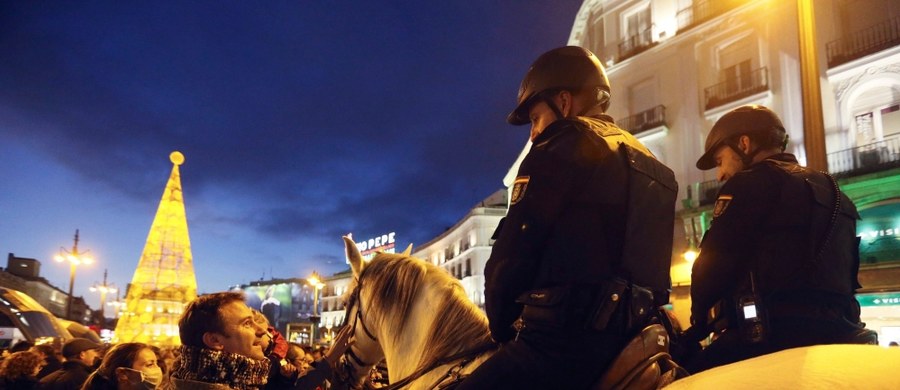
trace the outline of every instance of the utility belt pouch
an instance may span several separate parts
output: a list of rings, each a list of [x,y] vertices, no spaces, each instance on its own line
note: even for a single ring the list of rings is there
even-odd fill
[[[628,288],[628,283],[618,278],[601,285],[599,293],[591,306],[592,308],[587,320],[586,327],[595,331],[605,331],[609,325],[621,302],[626,299],[625,293]]]
[[[516,303],[524,305],[521,316],[526,323],[538,323],[558,325],[562,325],[566,318],[563,308],[569,289],[556,287],[558,288],[545,288],[528,291],[522,294],[516,299]]]
[[[635,285],[631,285],[628,297],[629,302],[628,309],[628,313],[625,317],[624,331],[628,332],[639,327],[643,327],[647,322],[653,312],[654,306],[654,296],[651,290]]]

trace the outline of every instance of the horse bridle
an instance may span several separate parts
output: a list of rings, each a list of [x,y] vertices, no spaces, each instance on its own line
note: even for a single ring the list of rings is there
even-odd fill
[[[432,369],[439,366],[460,359],[464,360],[452,368],[431,387],[435,388],[446,379],[453,381],[462,379],[457,372],[461,370],[477,356],[490,349],[496,348],[495,344],[489,343],[469,350],[458,353],[435,362],[431,367],[422,368],[408,376],[388,386],[388,390],[398,389],[406,386]],[[346,326],[349,320],[351,310],[356,306],[356,314],[353,319],[351,334],[355,334],[357,324],[361,325],[366,336],[373,341],[378,342],[377,337],[367,328],[363,316],[360,295],[362,288],[362,279],[365,273],[365,268],[356,279],[356,285],[350,296],[348,304],[346,305],[344,319],[342,326]],[[365,363],[354,350],[354,344],[345,350],[344,357],[348,356],[360,367],[369,367],[378,363]],[[355,375],[355,368],[345,365]]]
[[[357,285],[351,293],[349,301],[345,309],[344,321],[342,327],[346,326],[349,321],[350,313],[356,306],[356,314],[353,319],[351,334],[356,334],[357,323],[361,325],[363,331],[368,338],[376,342],[378,341],[377,337],[368,329],[363,318],[362,305],[360,299],[362,272],[356,280]],[[343,356],[351,358],[359,367],[367,367],[374,366],[378,362],[368,363],[361,359],[358,354],[354,349],[355,345],[351,345],[345,352]],[[346,366],[353,373],[355,373],[355,368]]]

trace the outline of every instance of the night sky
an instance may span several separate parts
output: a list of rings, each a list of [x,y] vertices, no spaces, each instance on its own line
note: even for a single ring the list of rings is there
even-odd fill
[[[260,279],[306,277],[314,270],[327,275],[345,269],[341,235],[351,232],[359,239],[396,231],[398,248],[427,242],[461,219],[475,204],[503,186],[502,179],[527,140],[528,130],[504,123],[526,69],[540,53],[566,43],[581,0],[505,1],[329,1],[251,2],[224,1],[80,2],[2,2],[0,10],[0,253],[42,260],[41,275],[65,291],[68,287],[69,268],[52,260],[60,247],[71,248],[75,228],[81,231],[80,250],[89,250],[97,263],[77,270],[74,292],[96,309],[100,295],[87,290],[109,269],[109,281],[124,290],[136,267],[172,165],[168,154],[177,149],[186,156],[181,173],[199,292],[213,292]]]

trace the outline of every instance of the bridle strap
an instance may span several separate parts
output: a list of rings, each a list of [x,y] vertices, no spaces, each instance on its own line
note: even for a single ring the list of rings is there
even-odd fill
[[[434,388],[450,375],[451,375],[456,367],[460,367],[459,370],[461,369],[479,355],[497,347],[496,343],[488,342],[468,350],[462,351],[456,354],[435,361],[432,365],[420,368],[408,376],[398,381],[391,384],[383,389],[388,390],[395,390],[406,386],[426,373],[436,368],[460,359],[465,359],[463,362],[451,368],[446,375],[441,378],[430,388]]]
[[[358,366],[363,367],[373,366],[378,362],[374,363],[367,363],[360,358],[353,349],[353,346],[350,346],[345,354],[350,356],[353,360]]]
[[[378,340],[367,327],[363,318],[362,311],[362,304],[358,302],[358,296],[357,301],[359,306],[357,309],[357,315],[354,321],[354,328],[357,322],[362,325],[362,329],[366,335],[368,337],[372,340],[377,342]]]

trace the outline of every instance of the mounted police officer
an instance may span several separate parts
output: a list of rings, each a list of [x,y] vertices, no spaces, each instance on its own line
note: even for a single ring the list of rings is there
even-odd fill
[[[723,116],[714,125],[706,141],[705,152],[695,165],[702,170],[717,169],[717,180],[726,181],[719,192],[713,212],[713,223],[702,241],[700,255],[693,266],[691,291],[693,328],[687,332],[695,340],[716,332],[717,339],[684,367],[694,373],[713,367],[792,347],[843,342],[871,342],[873,335],[860,324],[859,305],[854,298],[859,264],[856,222],[859,218],[856,208],[830,175],[800,166],[795,156],[784,152],[789,137],[776,113],[763,106],[751,105],[737,108]]]
[[[662,164],[632,135],[616,126],[605,112],[610,102],[610,85],[597,56],[581,47],[556,48],[539,57],[526,74],[518,94],[518,104],[506,120],[513,125],[531,124],[531,149],[521,164],[510,195],[510,211],[495,233],[496,242],[485,269],[485,305],[492,337],[502,345],[499,351],[464,381],[461,388],[585,388],[598,379],[625,344],[651,320],[658,306],[668,302],[669,276],[677,186],[672,171]]]

